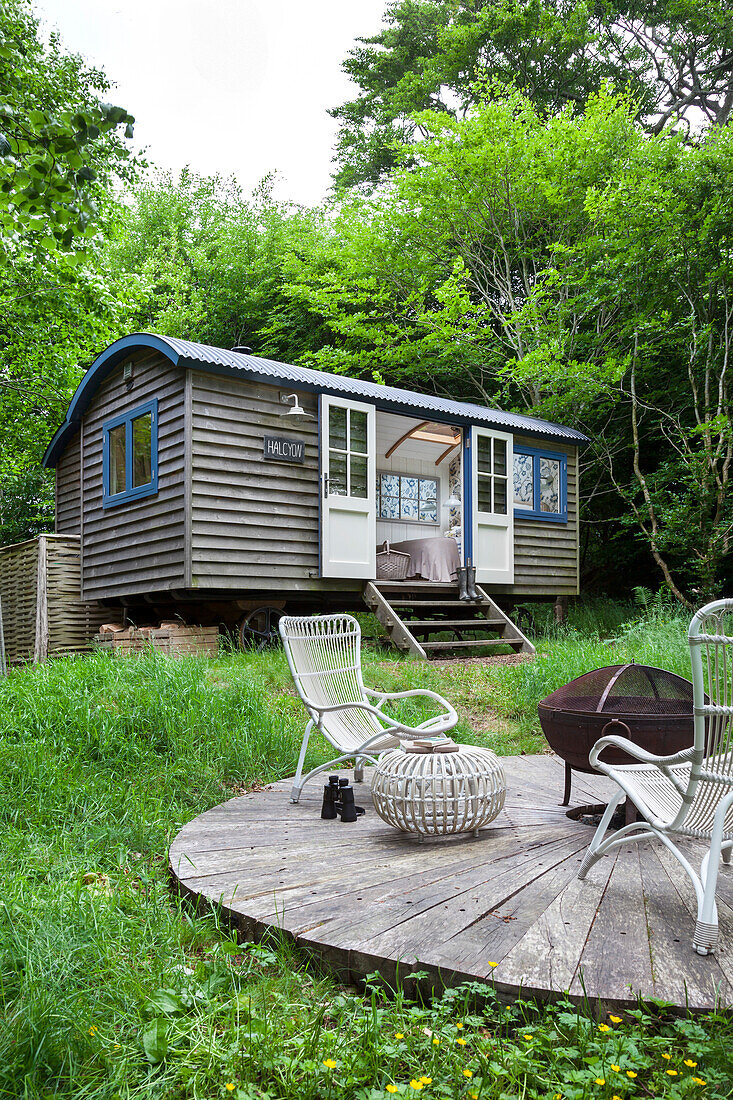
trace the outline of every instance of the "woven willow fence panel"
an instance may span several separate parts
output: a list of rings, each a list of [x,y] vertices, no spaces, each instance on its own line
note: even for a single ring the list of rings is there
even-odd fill
[[[2,603],[6,658],[9,665],[31,660],[42,660],[49,656],[88,650],[101,625],[110,620],[110,610],[81,601],[80,542],[78,536],[43,535],[33,540],[0,548],[0,599]]]

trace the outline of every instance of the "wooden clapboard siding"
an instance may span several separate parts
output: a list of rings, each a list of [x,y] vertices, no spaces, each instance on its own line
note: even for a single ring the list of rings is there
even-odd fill
[[[67,446],[56,468],[56,510],[55,529],[57,534],[81,535],[81,522],[80,451],[80,436],[78,432]]]
[[[515,435],[513,443],[517,446],[526,445],[567,454],[567,484],[568,520],[566,524],[523,518],[514,514],[514,582],[512,586],[490,587],[493,592],[532,597],[576,594],[579,590],[578,561],[578,510],[577,449],[554,441],[540,441]]]
[[[254,588],[279,580],[292,589],[319,576],[319,485],[318,432],[316,419],[293,425],[282,417],[281,390],[276,387],[194,371],[191,379],[191,584],[198,588]],[[305,462],[301,465],[263,460],[263,439],[266,434],[305,439]],[[315,398],[304,393],[300,404],[315,414]]]
[[[184,400],[185,372],[174,366],[160,353],[147,350],[133,358],[133,381],[130,387],[122,380],[122,364],[103,382],[84,418],[82,431],[84,456],[82,484],[84,528],[82,571],[82,591],[85,599],[147,593],[183,587],[185,576]],[[103,423],[113,417],[132,409],[153,398],[158,399],[158,494],[108,508],[103,508]]]

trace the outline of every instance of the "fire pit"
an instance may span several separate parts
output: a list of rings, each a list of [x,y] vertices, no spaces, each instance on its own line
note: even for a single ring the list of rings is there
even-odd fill
[[[597,740],[606,734],[621,734],[653,754],[670,755],[690,746],[693,740],[693,699],[691,682],[666,670],[633,663],[604,667],[582,675],[555,691],[538,705],[541,726],[550,745],[565,762],[565,788],[563,805],[569,805],[573,769],[589,773],[594,772],[589,763],[589,752]],[[614,747],[603,751],[603,759],[614,764],[633,763],[631,757]]]

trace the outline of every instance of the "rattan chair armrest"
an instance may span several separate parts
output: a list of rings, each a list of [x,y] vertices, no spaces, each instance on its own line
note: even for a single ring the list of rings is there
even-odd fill
[[[457,714],[451,704],[443,697],[431,690],[427,689],[413,689],[402,692],[391,693],[376,691],[365,687],[364,690],[366,694],[380,699],[379,707],[383,706],[387,701],[420,696],[429,697],[442,705],[448,714],[457,718]]]
[[[666,766],[686,763],[691,760],[693,751],[692,747],[681,752],[667,756],[658,756],[648,752],[627,738],[616,735],[609,735],[598,740],[591,749],[589,756],[589,763],[595,768],[599,762],[599,757],[602,751],[609,746],[619,748],[635,758],[639,762],[659,766]],[[600,760],[601,765],[607,767],[612,766],[605,764]],[[625,765],[613,765],[614,769]]]
[[[356,701],[326,706],[318,706],[310,704],[320,717],[326,714],[352,709],[358,709],[372,714],[383,721],[388,723],[378,736],[390,735],[402,739],[409,739],[422,732],[427,728],[426,723],[414,727],[406,725],[395,720],[380,710],[366,703]],[[451,707],[444,715],[437,716],[426,721],[432,724],[429,728],[443,729],[447,730],[453,728],[457,721],[457,715]],[[420,692],[415,692],[410,694],[420,694]]]

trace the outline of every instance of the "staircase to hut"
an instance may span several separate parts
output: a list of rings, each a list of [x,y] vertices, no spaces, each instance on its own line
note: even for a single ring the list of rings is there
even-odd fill
[[[475,602],[459,601],[457,585],[428,582],[404,582],[377,581],[365,583],[363,600],[386,630],[391,640],[400,650],[420,658],[469,656],[502,652],[508,647],[513,651],[534,654],[535,648],[516,625],[481,587],[476,586],[481,598]]]

